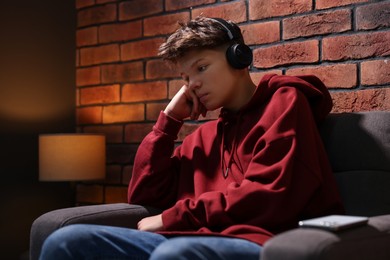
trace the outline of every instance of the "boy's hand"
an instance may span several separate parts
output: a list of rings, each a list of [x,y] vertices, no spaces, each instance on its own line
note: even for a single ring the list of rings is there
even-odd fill
[[[161,214],[153,216],[144,218],[138,222],[137,226],[138,228],[138,230],[145,231],[149,231],[153,232],[158,231],[162,231],[163,229],[162,215]]]
[[[187,85],[183,85],[181,89],[179,90],[165,109],[164,112],[168,115],[178,120],[183,120],[189,117],[193,120],[198,119],[201,114],[205,117],[207,110],[200,102],[194,91],[189,87]]]

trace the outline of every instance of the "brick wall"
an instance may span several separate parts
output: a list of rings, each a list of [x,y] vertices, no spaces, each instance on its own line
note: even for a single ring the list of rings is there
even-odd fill
[[[177,27],[177,21],[184,21],[199,15],[221,17],[235,21],[240,25],[246,40],[255,53],[251,74],[257,83],[264,73],[274,73],[290,75],[313,73],[323,80],[330,90],[334,101],[334,112],[380,110],[390,110],[390,1],[338,0],[188,0],[134,0],[130,1],[102,0],[77,0],[77,72],[77,125],[80,132],[104,133],[107,138],[107,177],[105,181],[93,183],[78,183],[77,188],[77,204],[125,202],[128,182],[131,177],[132,163],[138,145],[154,124],[158,114],[181,85],[179,76],[156,57],[157,48]],[[180,135],[180,139],[198,126],[198,122],[186,122]],[[219,113],[213,112],[205,120],[215,118]]]

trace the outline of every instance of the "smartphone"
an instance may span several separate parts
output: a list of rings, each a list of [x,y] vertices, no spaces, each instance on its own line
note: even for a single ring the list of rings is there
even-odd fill
[[[337,231],[346,229],[367,224],[368,220],[368,217],[360,216],[337,215],[329,215],[327,216],[310,219],[299,221],[299,226],[302,227],[319,228],[333,231]]]

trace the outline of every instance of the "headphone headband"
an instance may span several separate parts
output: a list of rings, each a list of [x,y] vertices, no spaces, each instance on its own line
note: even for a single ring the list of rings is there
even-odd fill
[[[237,39],[239,38],[237,34],[234,31],[232,27],[226,20],[219,18],[209,18],[212,20],[216,22],[222,26],[225,30],[229,38],[229,40]]]

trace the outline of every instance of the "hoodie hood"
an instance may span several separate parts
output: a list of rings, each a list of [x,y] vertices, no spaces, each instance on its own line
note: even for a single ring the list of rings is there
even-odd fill
[[[309,102],[314,118],[317,123],[321,122],[331,111],[333,103],[328,90],[320,79],[313,75],[290,76],[271,74],[266,74],[261,80],[251,100],[234,116],[233,113],[225,109],[221,109],[221,116],[222,121],[229,120],[238,116],[248,110],[256,108],[263,104],[267,103],[278,89],[282,87],[294,87],[304,94]]]
[[[282,76],[274,74],[268,74],[263,77],[250,101],[236,113],[223,108],[221,111],[218,122],[218,134],[221,138],[221,145],[222,171],[224,178],[227,178],[236,153],[238,139],[238,135],[243,115],[248,111],[259,108],[259,107],[269,103],[272,97],[277,90],[282,87],[289,87],[296,88],[305,95],[311,108],[314,119],[317,124],[321,122],[328,115],[332,108],[332,99],[326,87],[319,78],[313,75],[291,76]],[[229,133],[226,133],[226,128],[229,128],[229,125],[235,125],[234,130]],[[227,150],[229,155],[226,159],[225,156]],[[230,146],[230,149],[225,148]]]

